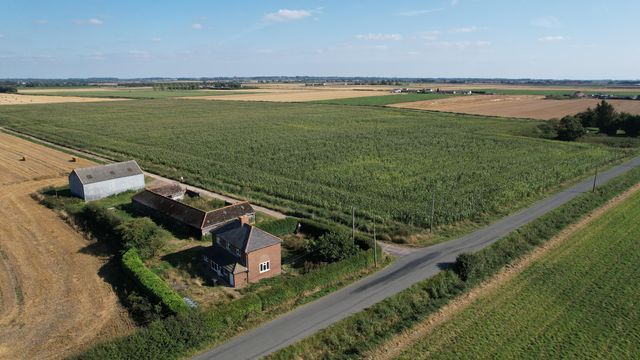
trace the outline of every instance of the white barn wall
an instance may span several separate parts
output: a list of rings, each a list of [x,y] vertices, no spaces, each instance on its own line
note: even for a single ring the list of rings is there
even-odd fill
[[[103,198],[116,194],[131,190],[139,190],[145,187],[144,174],[139,174],[137,175],[131,176],[108,180],[100,182],[89,184],[83,186],[84,192],[84,200],[87,201],[97,200]]]

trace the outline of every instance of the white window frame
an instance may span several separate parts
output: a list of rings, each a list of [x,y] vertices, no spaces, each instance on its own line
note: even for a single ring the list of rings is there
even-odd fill
[[[270,269],[270,261],[266,261],[259,264],[259,272],[261,273],[268,272]]]

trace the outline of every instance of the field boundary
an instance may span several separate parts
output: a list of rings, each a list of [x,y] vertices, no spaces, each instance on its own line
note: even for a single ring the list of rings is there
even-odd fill
[[[82,157],[89,160],[101,163],[111,163],[116,161],[107,157],[92,152],[71,147],[55,143],[24,132],[0,126],[0,130],[10,135],[22,138],[29,141],[71,154]],[[187,189],[198,192],[217,199],[232,203],[243,201],[236,198],[218,193],[202,188],[194,186],[150,172],[144,171],[145,176],[164,182],[178,183]],[[284,213],[258,205],[252,204],[253,209],[266,214],[277,219],[282,219],[288,217]]]
[[[489,295],[499,288],[505,285],[544,255],[564,242],[579,230],[587,226],[640,190],[640,182],[619,195],[610,200],[600,207],[585,215],[578,221],[567,227],[551,239],[533,250],[513,263],[506,265],[502,270],[469,291],[456,298],[421,322],[388,340],[363,357],[370,360],[385,360],[395,358],[421,338],[427,336],[439,326],[446,322],[481,298]]]

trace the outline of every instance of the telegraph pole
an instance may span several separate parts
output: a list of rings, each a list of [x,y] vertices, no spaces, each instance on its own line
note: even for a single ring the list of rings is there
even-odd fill
[[[596,185],[598,173],[598,169],[596,166],[595,172],[594,179],[593,183],[592,192],[595,192],[596,188]]]
[[[432,193],[432,194],[431,213],[429,229],[431,234],[433,228],[433,224],[435,211],[435,189]]]
[[[374,259],[374,265],[377,269],[378,264],[377,259],[377,248],[376,229],[376,224],[375,217],[374,215],[373,230],[373,241]]]
[[[352,240],[355,245],[355,207],[352,207]]]

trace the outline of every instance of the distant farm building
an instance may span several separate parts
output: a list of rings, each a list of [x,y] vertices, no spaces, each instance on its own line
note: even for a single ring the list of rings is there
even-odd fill
[[[205,263],[217,276],[234,287],[241,287],[259,280],[276,276],[281,273],[281,239],[247,223],[243,219],[229,224],[215,231],[212,247],[209,248],[204,256]]]
[[[185,191],[180,192],[165,188],[159,189],[146,189],[132,197],[133,205],[140,210],[153,216],[165,218],[184,226],[191,232],[200,237],[208,235],[214,230],[228,223],[243,217],[249,223],[255,223],[255,211],[251,205],[247,202],[241,202],[210,211],[205,211],[186,204],[179,201],[184,195]]]
[[[129,161],[98,166],[92,167],[74,169],[69,175],[69,185],[71,193],[87,201],[98,200],[116,194],[132,190],[138,190],[145,187],[144,175],[142,170],[134,160]]]

